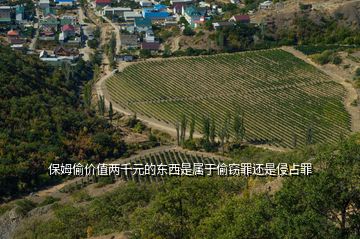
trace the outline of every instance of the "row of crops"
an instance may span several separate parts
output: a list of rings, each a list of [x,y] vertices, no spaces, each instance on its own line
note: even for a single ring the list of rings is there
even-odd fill
[[[170,150],[155,153],[151,153],[144,156],[123,160],[119,164],[122,169],[118,175],[112,172],[110,176],[113,181],[119,180],[132,181],[141,183],[158,182],[162,182],[169,174],[170,170],[169,165],[176,164],[183,168],[190,165],[188,173],[192,172],[192,176],[195,176],[193,169],[193,165],[200,164],[206,165],[207,164],[219,165],[222,160],[220,157],[207,157],[199,153],[189,153],[185,151]],[[61,192],[72,192],[80,189],[88,185],[101,181],[100,176],[96,175],[86,176],[72,183],[65,186],[61,189]],[[148,172],[142,170],[145,165],[152,165]],[[159,166],[163,165],[162,169],[167,168],[167,172],[159,170]],[[186,176],[180,169],[179,175]],[[124,168],[132,168],[132,170],[124,170]],[[204,169],[204,176],[206,173]],[[175,174],[171,176],[176,176]]]
[[[194,113],[197,120],[196,129],[201,132],[201,119],[205,116],[215,117],[218,130],[225,120],[227,112],[234,113],[237,106],[243,111],[245,116],[246,140],[253,142],[265,142],[284,147],[293,147],[295,137],[298,146],[305,144],[308,130],[312,129],[314,142],[333,142],[350,131],[350,118],[343,105],[344,89],[338,84],[334,82],[325,74],[289,53],[278,49],[261,51],[183,58],[143,62],[129,66],[122,72],[107,80],[106,85],[112,101],[121,107],[132,112],[172,125],[177,122],[182,114],[189,116]]]

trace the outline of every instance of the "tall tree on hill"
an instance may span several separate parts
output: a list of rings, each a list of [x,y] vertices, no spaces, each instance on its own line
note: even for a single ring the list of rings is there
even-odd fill
[[[92,88],[90,82],[88,82],[84,87],[84,105],[86,109],[90,109],[92,97]]]
[[[245,135],[245,134],[244,115],[238,107],[236,110],[236,112],[234,118],[234,128],[235,142],[238,143],[244,139]]]
[[[310,128],[309,126],[306,132],[306,145],[310,145],[313,144],[313,129],[311,125]]]
[[[98,105],[99,114],[103,116],[105,113],[106,108],[105,105],[105,101],[104,96],[99,96]]]
[[[225,126],[224,126],[218,131],[218,135],[219,137],[222,150],[222,154],[224,154],[224,150],[225,140],[227,132],[227,130]]]
[[[114,114],[113,109],[112,102],[110,102],[109,105],[109,113],[108,111],[110,122],[112,122],[113,116],[113,112]]]
[[[204,116],[203,119],[203,128],[202,132],[203,134],[203,138],[205,142],[209,142],[210,132],[210,120],[208,116]]]
[[[175,124],[176,134],[176,139],[178,147],[180,144],[180,131],[179,133],[180,129],[179,130],[180,127],[178,122],[176,122]]]
[[[187,124],[187,120],[185,115],[183,114],[182,113],[180,124],[181,122],[180,131],[180,142],[182,145],[185,141],[186,132]]]
[[[215,144],[216,132],[216,126],[214,117],[212,117],[211,122],[210,128],[210,132],[209,136],[211,144]]]
[[[224,140],[227,142],[229,142],[230,138],[230,134],[229,130],[231,126],[230,127],[231,123],[231,115],[230,111],[227,111],[226,116],[224,123],[224,129],[223,127],[224,133]]]
[[[193,140],[193,135],[195,131],[195,122],[196,124],[195,119],[195,115],[193,114],[191,115],[190,126],[189,139],[192,140]]]

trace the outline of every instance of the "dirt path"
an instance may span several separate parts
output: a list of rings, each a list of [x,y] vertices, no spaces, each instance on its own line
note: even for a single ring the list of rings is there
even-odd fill
[[[345,88],[347,93],[345,97],[344,102],[346,108],[351,117],[351,128],[353,132],[360,132],[360,107],[352,106],[351,103],[355,100],[359,99],[357,91],[350,82],[347,82],[352,79],[348,79],[337,70],[333,68],[328,67],[319,65],[310,60],[306,55],[301,52],[296,50],[292,47],[282,47],[282,49],[288,52],[310,64],[314,66],[328,75],[332,77],[333,80],[340,84]]]

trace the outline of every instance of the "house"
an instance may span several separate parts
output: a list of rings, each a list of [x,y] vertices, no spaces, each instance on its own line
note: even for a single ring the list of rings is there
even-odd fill
[[[125,12],[123,13],[124,17],[124,20],[127,21],[135,21],[136,18],[142,18],[142,14],[141,14],[137,12],[131,11],[133,12]]]
[[[54,65],[58,65],[62,63],[63,62],[72,62],[78,58],[78,56],[57,56],[54,54],[49,54],[47,51],[43,50],[42,50],[39,55],[40,60]]]
[[[50,6],[50,1],[48,0],[39,0],[39,7],[42,9],[49,8]]]
[[[39,21],[39,23],[40,29],[49,28],[53,29],[56,32],[58,29],[58,25],[59,23],[56,17],[52,15],[49,15]]]
[[[75,36],[75,27],[72,25],[67,24],[63,26],[62,26],[61,30],[64,35],[64,37],[65,39],[70,37]]]
[[[7,32],[8,43],[9,42],[11,44],[20,44],[25,43],[25,40],[21,38],[20,37],[18,32],[14,30],[11,30]]]
[[[0,6],[0,24],[7,24],[11,22],[11,7],[9,6]]]
[[[151,20],[164,20],[170,17],[170,15],[167,11],[167,6],[160,4],[156,4],[158,5],[154,5],[153,8],[143,8],[142,11],[143,18],[147,18]]]
[[[229,22],[233,22],[245,24],[249,24],[250,22],[250,17],[247,15],[236,15],[232,16],[229,20]]]
[[[119,55],[118,57],[117,55],[117,60],[120,61],[130,62],[134,61],[134,56],[130,55]]]
[[[69,6],[71,7],[75,5],[75,1],[73,0],[55,0],[56,5],[59,6]]]
[[[21,5],[17,5],[16,7],[15,14],[16,12],[16,16],[15,19],[17,23],[19,23],[23,22],[24,18],[25,7]]]
[[[229,1],[233,4],[239,4],[241,2],[238,0],[231,0]]]
[[[57,56],[78,56],[79,54],[79,50],[76,48],[66,48],[63,46],[59,46],[54,49],[54,54]]]
[[[52,16],[56,17],[55,14],[55,9],[54,9],[50,7],[43,9],[43,13],[44,17],[48,16],[49,15],[54,15]]]
[[[95,5],[98,9],[99,8],[107,6],[110,6],[111,4],[111,0],[95,0]]]
[[[170,0],[171,5],[173,5],[177,3],[184,3],[189,4],[193,3],[193,0]]]
[[[151,1],[143,0],[141,1],[139,2],[141,3],[139,3],[141,7],[151,7],[152,6],[152,2]]]
[[[145,34],[145,41],[148,42],[155,42],[155,36],[153,31],[151,30],[147,30]]]
[[[102,11],[101,14],[104,16],[117,16],[123,18],[124,16],[124,12],[131,12],[132,10],[131,8],[123,7],[115,7],[105,6]]]
[[[185,18],[188,22],[192,28],[196,28],[199,24],[201,24],[205,22],[206,8],[198,8],[191,5],[191,6],[184,8],[184,6],[182,11]]]
[[[134,24],[134,26],[137,32],[145,32],[150,29],[152,29],[152,23],[150,19],[148,18],[136,18]]]
[[[120,43],[122,48],[126,49],[137,48],[138,46],[138,40],[137,35],[121,34],[120,37]]]
[[[272,1],[268,0],[259,4],[259,9],[270,9],[271,8],[273,4]]]
[[[160,43],[156,42],[143,42],[141,45],[141,49],[143,49],[153,51],[158,51],[160,47]]]
[[[182,13],[182,8],[186,6],[187,3],[176,3],[174,4],[169,8],[172,9],[173,14],[181,15]]]
[[[230,27],[235,25],[235,23],[233,22],[216,22],[212,23],[214,29],[217,30],[221,29],[225,27]]]
[[[76,25],[77,23],[77,18],[75,16],[63,15],[60,20],[60,26],[69,25]]]

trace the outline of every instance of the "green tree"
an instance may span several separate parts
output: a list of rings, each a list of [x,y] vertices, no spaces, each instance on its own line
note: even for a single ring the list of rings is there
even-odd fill
[[[195,126],[196,122],[195,115],[193,114],[191,114],[190,125],[189,139],[192,140],[193,140],[193,135],[195,131]]]
[[[112,122],[114,111],[113,113],[113,108],[112,103],[110,100],[109,106],[109,110],[108,114],[109,116],[110,122]]]

